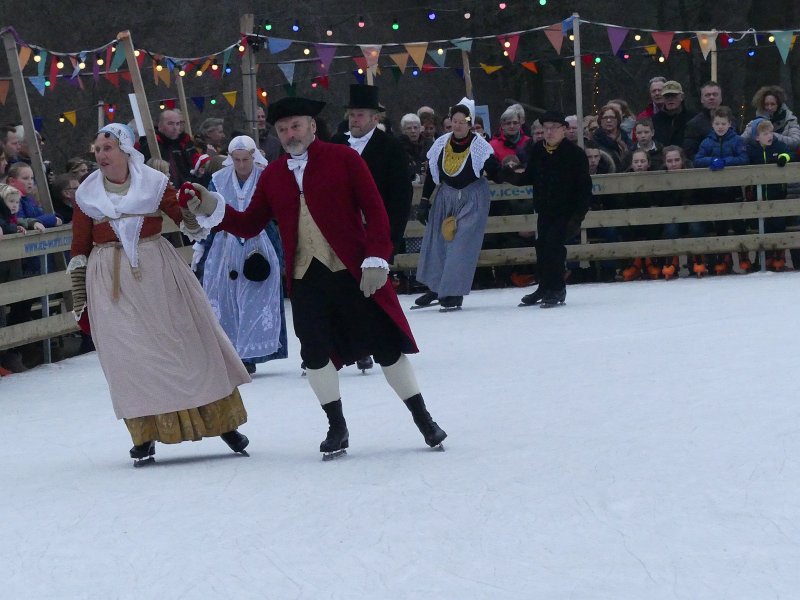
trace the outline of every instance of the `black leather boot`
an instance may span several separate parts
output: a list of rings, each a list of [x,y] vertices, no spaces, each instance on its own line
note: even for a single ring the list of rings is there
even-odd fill
[[[235,429],[220,435],[221,438],[234,452],[239,453],[246,454],[245,449],[249,443],[249,439],[243,434]]]
[[[320,452],[325,453],[336,452],[348,448],[349,444],[349,434],[345,420],[342,411],[342,404],[340,400],[321,405],[327,416],[329,424],[329,429],[326,438],[320,445]]]
[[[133,446],[129,451],[131,458],[136,459],[143,459],[148,457],[154,455],[155,451],[155,441],[149,441],[142,444]]]
[[[439,427],[437,423],[433,420],[426,408],[423,398],[421,394],[417,394],[403,401],[412,414],[415,423],[424,437],[426,444],[433,448],[439,445],[447,436],[446,432]]]

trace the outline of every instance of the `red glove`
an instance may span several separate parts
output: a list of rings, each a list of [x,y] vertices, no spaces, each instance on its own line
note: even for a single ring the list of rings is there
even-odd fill
[[[178,201],[179,205],[183,208],[187,208],[188,200],[195,196],[196,196],[196,191],[192,184],[188,182],[184,182],[180,187],[178,193]]]

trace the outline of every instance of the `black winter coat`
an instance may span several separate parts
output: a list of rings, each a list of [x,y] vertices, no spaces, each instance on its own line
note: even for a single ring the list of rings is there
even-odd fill
[[[663,110],[655,114],[652,118],[654,126],[654,139],[664,146],[675,145],[683,147],[686,129],[688,123],[697,113],[687,110],[684,104],[680,112],[672,115]]]

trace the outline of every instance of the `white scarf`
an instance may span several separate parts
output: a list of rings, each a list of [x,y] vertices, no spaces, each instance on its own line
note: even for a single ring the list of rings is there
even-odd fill
[[[470,144],[470,156],[474,173],[480,179],[484,163],[494,152],[493,148],[483,137],[476,134]],[[440,184],[440,176],[438,160],[444,149],[449,142],[453,132],[449,132],[436,139],[427,154],[428,161],[428,169],[436,185]]]
[[[249,205],[257,182],[263,170],[260,164],[254,167],[247,180],[240,184],[237,174],[233,166],[224,167],[212,175],[212,180],[216,191],[222,195],[226,203],[238,211],[243,212]]]
[[[287,161],[288,169],[293,172],[299,188],[302,194],[303,188],[303,179],[304,171],[306,167],[308,159],[308,153],[307,151],[300,155],[289,155],[291,156]]]
[[[123,195],[109,192],[105,189],[103,173],[98,170],[89,175],[79,187],[76,193],[76,201],[80,209],[93,220],[100,220],[107,218],[119,240],[132,267],[138,267],[138,243],[145,216],[157,212],[169,179],[160,172],[145,165],[133,156],[129,156],[128,163],[130,187]]]
[[[359,138],[354,137],[349,131],[345,134],[349,136],[348,142],[351,148],[355,150],[361,155],[365,147],[368,143],[377,127],[375,127],[366,134]]]

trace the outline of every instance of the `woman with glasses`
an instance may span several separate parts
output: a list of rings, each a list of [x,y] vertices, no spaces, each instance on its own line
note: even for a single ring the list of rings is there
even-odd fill
[[[600,148],[611,155],[615,163],[616,171],[621,172],[626,161],[628,153],[634,148],[629,135],[622,129],[622,115],[616,106],[609,104],[602,107],[598,113],[599,128],[593,133],[593,138]]]

